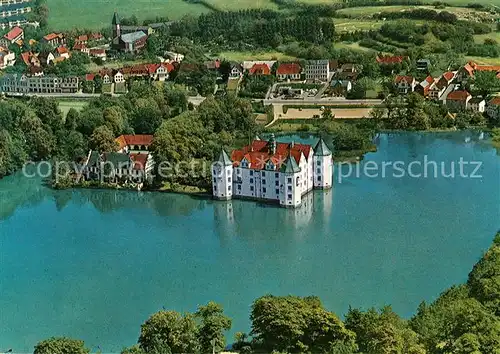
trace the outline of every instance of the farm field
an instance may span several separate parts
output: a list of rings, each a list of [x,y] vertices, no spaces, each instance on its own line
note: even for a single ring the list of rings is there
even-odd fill
[[[221,59],[223,58],[227,60],[241,62],[247,60],[292,60],[297,59],[293,57],[277,51],[271,51],[267,52],[263,51],[229,51],[227,52],[221,52],[217,57]]]
[[[237,1],[221,0],[206,0],[208,3],[221,10],[236,10],[245,9],[260,8],[273,9],[277,10],[278,6],[274,3],[269,0],[241,0]]]
[[[207,8],[200,4],[188,3],[182,0],[93,0],[92,2],[86,1],[64,0],[47,0],[47,4],[49,8],[49,26],[55,30],[66,30],[77,27],[80,28],[99,29],[110,25],[114,10],[118,10],[122,17],[126,17],[136,15],[140,21],[158,16],[165,16],[173,20],[178,19],[187,14],[194,15],[209,12]]]

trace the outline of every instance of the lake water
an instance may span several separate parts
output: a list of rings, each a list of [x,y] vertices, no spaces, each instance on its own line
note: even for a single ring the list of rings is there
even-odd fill
[[[30,351],[37,342],[51,336],[69,336],[85,340],[89,347],[100,347],[105,351],[117,351],[136,342],[142,321],[163,307],[180,311],[195,311],[197,306],[213,300],[221,303],[233,321],[233,330],[227,335],[230,340],[235,331],[248,331],[250,306],[255,297],[269,294],[319,295],[327,308],[342,316],[350,306],[365,308],[390,304],[401,316],[410,317],[422,300],[431,301],[450,285],[464,281],[473,265],[490,245],[495,232],[500,228],[500,159],[496,151],[470,133],[426,134],[381,135],[377,152],[368,154],[360,166],[373,162],[423,160],[425,155],[438,162],[481,161],[480,178],[410,178],[352,176],[336,182],[333,191],[310,193],[301,209],[291,210],[244,201],[217,202],[170,194],[83,190],[53,191],[42,186],[39,180],[16,175],[0,180],[0,350]],[[472,141],[465,143],[465,136],[472,136]]]

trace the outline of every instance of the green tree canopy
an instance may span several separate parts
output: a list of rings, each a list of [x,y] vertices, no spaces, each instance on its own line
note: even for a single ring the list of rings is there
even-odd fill
[[[43,341],[39,343],[35,346],[34,354],[87,354],[91,351],[84,346],[84,341],[72,339],[63,337],[59,338],[54,337]]]

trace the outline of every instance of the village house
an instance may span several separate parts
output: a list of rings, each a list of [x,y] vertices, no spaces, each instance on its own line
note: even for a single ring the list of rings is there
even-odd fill
[[[25,52],[21,53],[21,58],[26,66],[29,68],[31,66],[41,66],[40,60],[39,59],[37,55],[36,55],[32,52]]]
[[[435,100],[441,100],[445,101],[447,92],[451,92],[453,88],[451,85],[456,80],[457,76],[457,72],[448,71],[442,74],[430,87],[428,91],[428,98]]]
[[[108,58],[107,57],[106,50],[104,49],[96,48],[92,48],[94,49],[89,49],[88,55],[89,55],[94,58],[98,58],[104,61]]]
[[[330,76],[330,64],[329,60],[310,60],[306,62],[305,72],[306,80],[311,81],[321,81],[325,82],[329,80]]]
[[[15,64],[16,60],[16,58],[15,53],[5,48],[1,47],[0,48],[0,70],[2,70],[6,68]]]
[[[44,74],[44,69],[40,66],[30,66],[28,69],[28,73],[26,73],[30,76],[43,76]]]
[[[64,46],[59,46],[61,47],[57,47],[55,53],[56,53],[55,57],[58,58],[60,58],[69,59],[70,55],[68,48]]]
[[[49,65],[54,61],[55,57],[53,53],[48,51],[43,51],[45,52],[40,52],[38,55],[38,59],[41,65],[45,67]]]
[[[500,96],[492,98],[487,104],[486,107],[486,112],[489,117],[494,120],[498,122],[500,122]]]
[[[415,87],[415,91],[417,92],[424,97],[428,97],[429,95],[430,89],[435,82],[434,78],[431,76],[427,76],[426,79],[421,82]]]
[[[177,53],[170,51],[165,51],[164,54],[164,56],[168,58],[169,61],[180,63],[182,62],[185,56],[183,54]]]
[[[351,91],[352,87],[352,85],[351,81],[347,80],[337,80],[333,79],[331,83],[331,91],[333,95],[333,96],[340,97],[344,97],[348,94],[347,93]]]
[[[27,18],[27,14],[32,11],[33,1],[31,0],[0,0],[0,26],[2,30],[16,26],[20,26],[24,25],[28,23]]]
[[[279,81],[287,80],[300,80],[302,71],[301,67],[299,63],[283,63],[278,66],[276,70],[276,75]]]
[[[428,72],[431,64],[429,59],[420,59],[416,61],[416,69],[419,71],[424,72]]]
[[[256,75],[254,76],[263,75],[271,75],[271,71],[269,66],[265,63],[256,63],[248,70],[249,75]]]
[[[467,108],[475,112],[477,112],[481,113],[485,112],[486,104],[486,100],[481,97],[474,97],[469,100]]]
[[[60,46],[66,43],[65,38],[63,34],[61,33],[50,33],[43,37],[43,41],[48,44],[54,47]]]
[[[122,135],[115,139],[118,147],[116,151],[122,153],[137,152],[148,152],[153,140],[153,135],[137,134],[139,135]]]
[[[274,202],[284,207],[295,208],[301,206],[303,196],[315,189],[327,189],[332,187],[333,173],[332,153],[321,138],[314,149],[310,145],[291,143],[277,143],[273,134],[269,141],[255,140],[249,145],[232,152],[230,157],[222,150],[217,161],[212,165],[213,197],[217,199],[228,200],[235,198],[247,198]]]
[[[336,78],[340,80],[345,80],[354,81],[357,79],[358,75],[359,74],[355,64],[349,63],[344,63],[340,68],[335,75]]]
[[[79,52],[83,53],[87,55],[90,55],[90,48],[88,48],[86,44],[82,42],[75,42],[74,46],[73,47],[73,51]]]
[[[207,70],[210,70],[215,71],[219,70],[221,62],[219,59],[215,59],[217,60],[213,60],[205,62],[204,64]]]
[[[394,80],[394,84],[399,94],[407,94],[411,92],[414,92],[416,86],[416,82],[415,78],[411,76],[397,75]]]
[[[241,65],[241,64],[233,62],[232,64],[231,62],[231,70],[229,76],[231,78],[241,78],[243,74],[243,68]]]
[[[389,65],[402,64],[405,60],[409,60],[407,56],[393,56],[387,55],[385,56],[377,56],[376,58],[376,62],[380,65]]]
[[[467,91],[463,90],[459,90],[451,92],[447,96],[445,102],[446,106],[448,107],[450,111],[455,112],[467,109],[468,107],[469,102],[472,98],[472,96]]]
[[[16,43],[16,42],[24,40],[24,32],[22,28],[16,26],[16,27],[12,28],[8,33],[4,35],[1,42],[0,43],[2,46],[7,47],[12,44]]]

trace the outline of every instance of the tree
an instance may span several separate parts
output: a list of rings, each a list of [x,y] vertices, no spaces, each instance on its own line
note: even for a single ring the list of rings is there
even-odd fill
[[[232,322],[230,318],[224,315],[222,306],[214,302],[210,302],[205,306],[199,306],[195,316],[201,323],[198,332],[198,337],[202,352],[207,353],[213,350],[219,352],[225,348],[225,340],[224,331],[230,330]]]
[[[106,126],[101,126],[96,128],[90,138],[89,143],[90,148],[97,151],[101,153],[106,152],[113,152],[117,150],[118,145],[115,139],[112,131]]]
[[[325,107],[325,108],[322,113],[321,117],[326,120],[330,120],[334,118],[334,116],[330,107]]]
[[[124,126],[124,120],[121,108],[117,106],[109,107],[103,110],[103,117],[106,125],[112,132],[116,137],[122,133]]]
[[[152,99],[144,98],[140,98],[135,101],[135,109],[132,115],[132,125],[134,130],[136,134],[154,134],[161,124],[163,119],[162,114],[158,105],[156,101]]]
[[[496,72],[492,71],[479,71],[475,73],[474,82],[474,87],[478,92],[481,96],[486,97],[490,93],[498,91],[500,88],[500,80],[496,76]]]
[[[77,340],[63,337],[59,338],[54,337],[43,341],[39,343],[35,347],[34,354],[87,354],[91,351],[84,346],[84,342],[80,340]]]
[[[140,348],[148,353],[160,350],[166,350],[172,353],[192,353],[198,351],[197,330],[196,323],[192,315],[188,314],[183,315],[174,311],[161,311],[152,315],[141,327],[141,333],[138,341]]]

